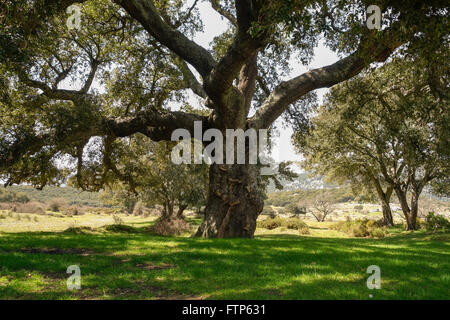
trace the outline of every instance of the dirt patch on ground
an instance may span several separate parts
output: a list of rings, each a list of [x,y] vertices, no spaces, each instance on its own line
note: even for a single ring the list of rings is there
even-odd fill
[[[109,299],[146,299],[167,300],[203,300],[207,298],[206,296],[187,295],[177,291],[152,285],[140,284],[137,287],[123,288],[105,289],[101,290],[94,288],[83,288],[77,291],[73,291],[71,294],[79,299],[86,300]],[[146,296],[146,295],[150,293],[150,297]]]
[[[284,295],[283,294],[280,290],[276,289],[264,289],[263,291],[264,293],[269,295],[274,296],[280,297]]]
[[[134,296],[134,297],[142,295],[143,292],[151,292],[153,299],[162,300],[203,300],[207,298],[202,296],[188,295],[184,294],[181,292],[157,286],[143,284],[138,282],[139,287],[135,288],[117,288],[110,291],[106,294],[115,297],[121,297]]]
[[[147,263],[143,264],[137,264],[136,267],[146,270],[159,270],[176,268],[176,265],[167,264],[157,265],[150,263]]]
[[[19,248],[18,252],[30,254],[51,254],[55,255],[72,254],[87,256],[94,254],[96,254],[97,253],[93,251],[88,249],[82,248]]]

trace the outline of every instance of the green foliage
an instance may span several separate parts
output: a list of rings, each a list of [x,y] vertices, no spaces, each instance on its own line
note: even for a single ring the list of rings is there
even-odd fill
[[[30,201],[30,199],[26,194],[22,192],[18,192],[8,189],[4,188],[0,188],[0,202],[12,202],[25,203]]]
[[[427,216],[424,225],[427,230],[435,232],[436,231],[440,230],[445,231],[449,231],[450,229],[450,221],[444,217],[436,214],[432,212],[430,212]]]
[[[0,189],[5,191],[9,190],[12,192],[23,194],[32,201],[44,203],[49,203],[52,199],[57,198],[65,199],[64,200],[67,204],[74,205],[82,206],[101,207],[106,205],[99,199],[99,193],[80,191],[74,188],[67,187],[45,186],[42,190],[38,190],[30,186],[11,186],[4,189]]]
[[[305,157],[303,168],[341,184],[351,184],[354,191],[370,196],[376,194],[381,202],[389,199],[395,187],[397,196],[411,190],[415,195],[416,203],[424,187],[434,179],[445,183],[450,168],[448,164],[450,153],[449,138],[450,134],[448,106],[448,90],[444,88],[449,67],[448,62],[439,70],[422,57],[414,56],[401,56],[373,71],[364,73],[346,82],[333,87],[312,121],[312,128],[305,136],[305,132],[297,132],[294,142]],[[438,51],[444,56],[448,56],[448,48],[441,47]]]
[[[75,235],[84,234],[89,234],[93,232],[94,230],[93,228],[89,227],[70,227],[65,230],[64,231],[65,234],[77,234]]]
[[[285,219],[284,219],[280,217],[273,217],[275,218],[270,218],[260,221],[257,222],[258,227],[263,228],[270,230],[272,230],[282,226],[285,224]]]
[[[129,234],[138,232],[137,231],[137,229],[131,226],[126,225],[122,224],[112,224],[114,225],[109,225],[104,227],[105,230],[109,232],[116,233],[129,233]]]
[[[148,232],[156,235],[163,236],[179,236],[188,233],[192,233],[192,225],[187,221],[183,219],[171,218],[172,219],[160,218],[155,223],[155,224],[148,228]]]
[[[117,150],[121,150],[117,160],[127,175],[127,181],[115,180],[110,184],[112,188],[103,192],[102,199],[113,205],[119,204],[131,211],[141,202],[137,209],[143,206],[161,205],[168,209],[175,206],[183,206],[198,207],[205,204],[208,184],[208,167],[204,164],[198,165],[174,164],[171,159],[171,151],[174,144],[163,142],[158,143],[150,141],[140,134],[129,139],[128,144],[116,143]]]
[[[63,198],[54,198],[56,199],[52,199],[49,204],[49,210],[50,210],[54,212],[58,212],[64,208],[67,204]]]
[[[299,215],[306,214],[306,208],[304,207],[302,207],[298,204],[290,203],[286,208],[287,211],[294,215]]]
[[[306,229],[308,228],[307,224],[300,219],[298,218],[291,218],[287,220],[285,224],[286,228],[291,229],[298,230],[302,229]]]

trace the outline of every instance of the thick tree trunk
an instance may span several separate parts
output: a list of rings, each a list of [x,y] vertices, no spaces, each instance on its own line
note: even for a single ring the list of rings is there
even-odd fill
[[[257,165],[219,165],[213,164],[210,169],[210,179],[208,201],[205,211],[205,217],[203,222],[197,232],[196,236],[200,237],[215,238],[253,238],[256,227],[256,221],[264,206],[263,195],[260,189],[260,173]]]

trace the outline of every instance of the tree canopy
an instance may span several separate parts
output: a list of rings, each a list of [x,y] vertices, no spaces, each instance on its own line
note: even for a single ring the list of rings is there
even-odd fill
[[[390,195],[395,190],[408,222],[411,215],[416,215],[418,198],[424,187],[434,179],[444,179],[448,177],[450,152],[448,140],[449,132],[448,94],[446,78],[448,74],[448,63],[440,66],[439,70],[427,67],[429,62],[419,58],[413,59],[403,58],[392,61],[374,72],[363,74],[333,88],[312,122],[312,128],[309,134],[298,133],[296,143],[306,158],[305,167],[320,174],[327,175],[338,181],[351,181],[355,188],[368,187],[377,193],[383,206],[389,206]],[[408,191],[412,192],[411,204],[406,203],[406,195]]]
[[[328,0],[306,1],[267,0],[207,1],[216,12],[230,24],[227,31],[217,36],[209,48],[201,46],[191,39],[203,29],[201,12],[197,8],[200,1],[164,0],[32,0],[5,0],[0,5],[0,106],[2,117],[0,127],[0,175],[7,185],[28,182],[39,188],[49,184],[58,184],[75,175],[81,188],[100,191],[110,174],[119,174],[114,168],[114,151],[115,141],[140,133],[154,141],[168,141],[174,129],[183,128],[193,132],[195,121],[201,121],[204,128],[231,129],[265,129],[271,127],[276,119],[283,115],[297,127],[305,129],[306,111],[314,97],[314,90],[333,86],[358,74],[372,63],[383,62],[397,50],[402,49],[408,54],[422,54],[434,61],[441,61],[435,49],[448,38],[448,3],[444,1],[387,1]],[[258,216],[263,206],[258,167],[247,165],[223,167],[212,165],[206,219],[202,228],[204,236],[252,236]],[[290,59],[306,65],[311,61],[317,42],[323,38],[328,47],[337,52],[342,58],[334,64],[315,69],[287,80]],[[383,11],[381,30],[367,28],[365,20],[367,6],[377,4]],[[82,21],[80,30],[68,30],[66,8],[75,3],[81,6]],[[181,103],[188,104],[189,95],[196,95],[208,114],[180,111],[175,107]],[[94,149],[88,146],[96,141],[98,145]]]

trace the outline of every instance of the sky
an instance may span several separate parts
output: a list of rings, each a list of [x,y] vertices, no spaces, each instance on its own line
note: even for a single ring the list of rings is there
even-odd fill
[[[204,26],[204,32],[196,35],[193,40],[204,47],[209,47],[209,43],[213,40],[214,37],[219,35],[227,29],[227,22],[219,14],[215,12],[207,2],[202,2],[198,5]],[[339,60],[338,57],[334,52],[327,48],[321,43],[315,50],[314,60],[309,65],[305,67],[301,63],[294,60],[290,61],[292,68],[292,72],[285,80],[298,76],[309,70],[329,65]],[[300,155],[296,153],[291,142],[291,137],[293,133],[293,130],[289,128],[284,129],[281,125],[277,125],[280,129],[279,137],[277,137],[275,141],[276,146],[272,152],[272,156],[276,162],[287,161],[299,161],[302,159]],[[319,99],[321,99],[328,89],[321,89],[316,91],[318,95]],[[276,123],[280,124],[281,119]]]

